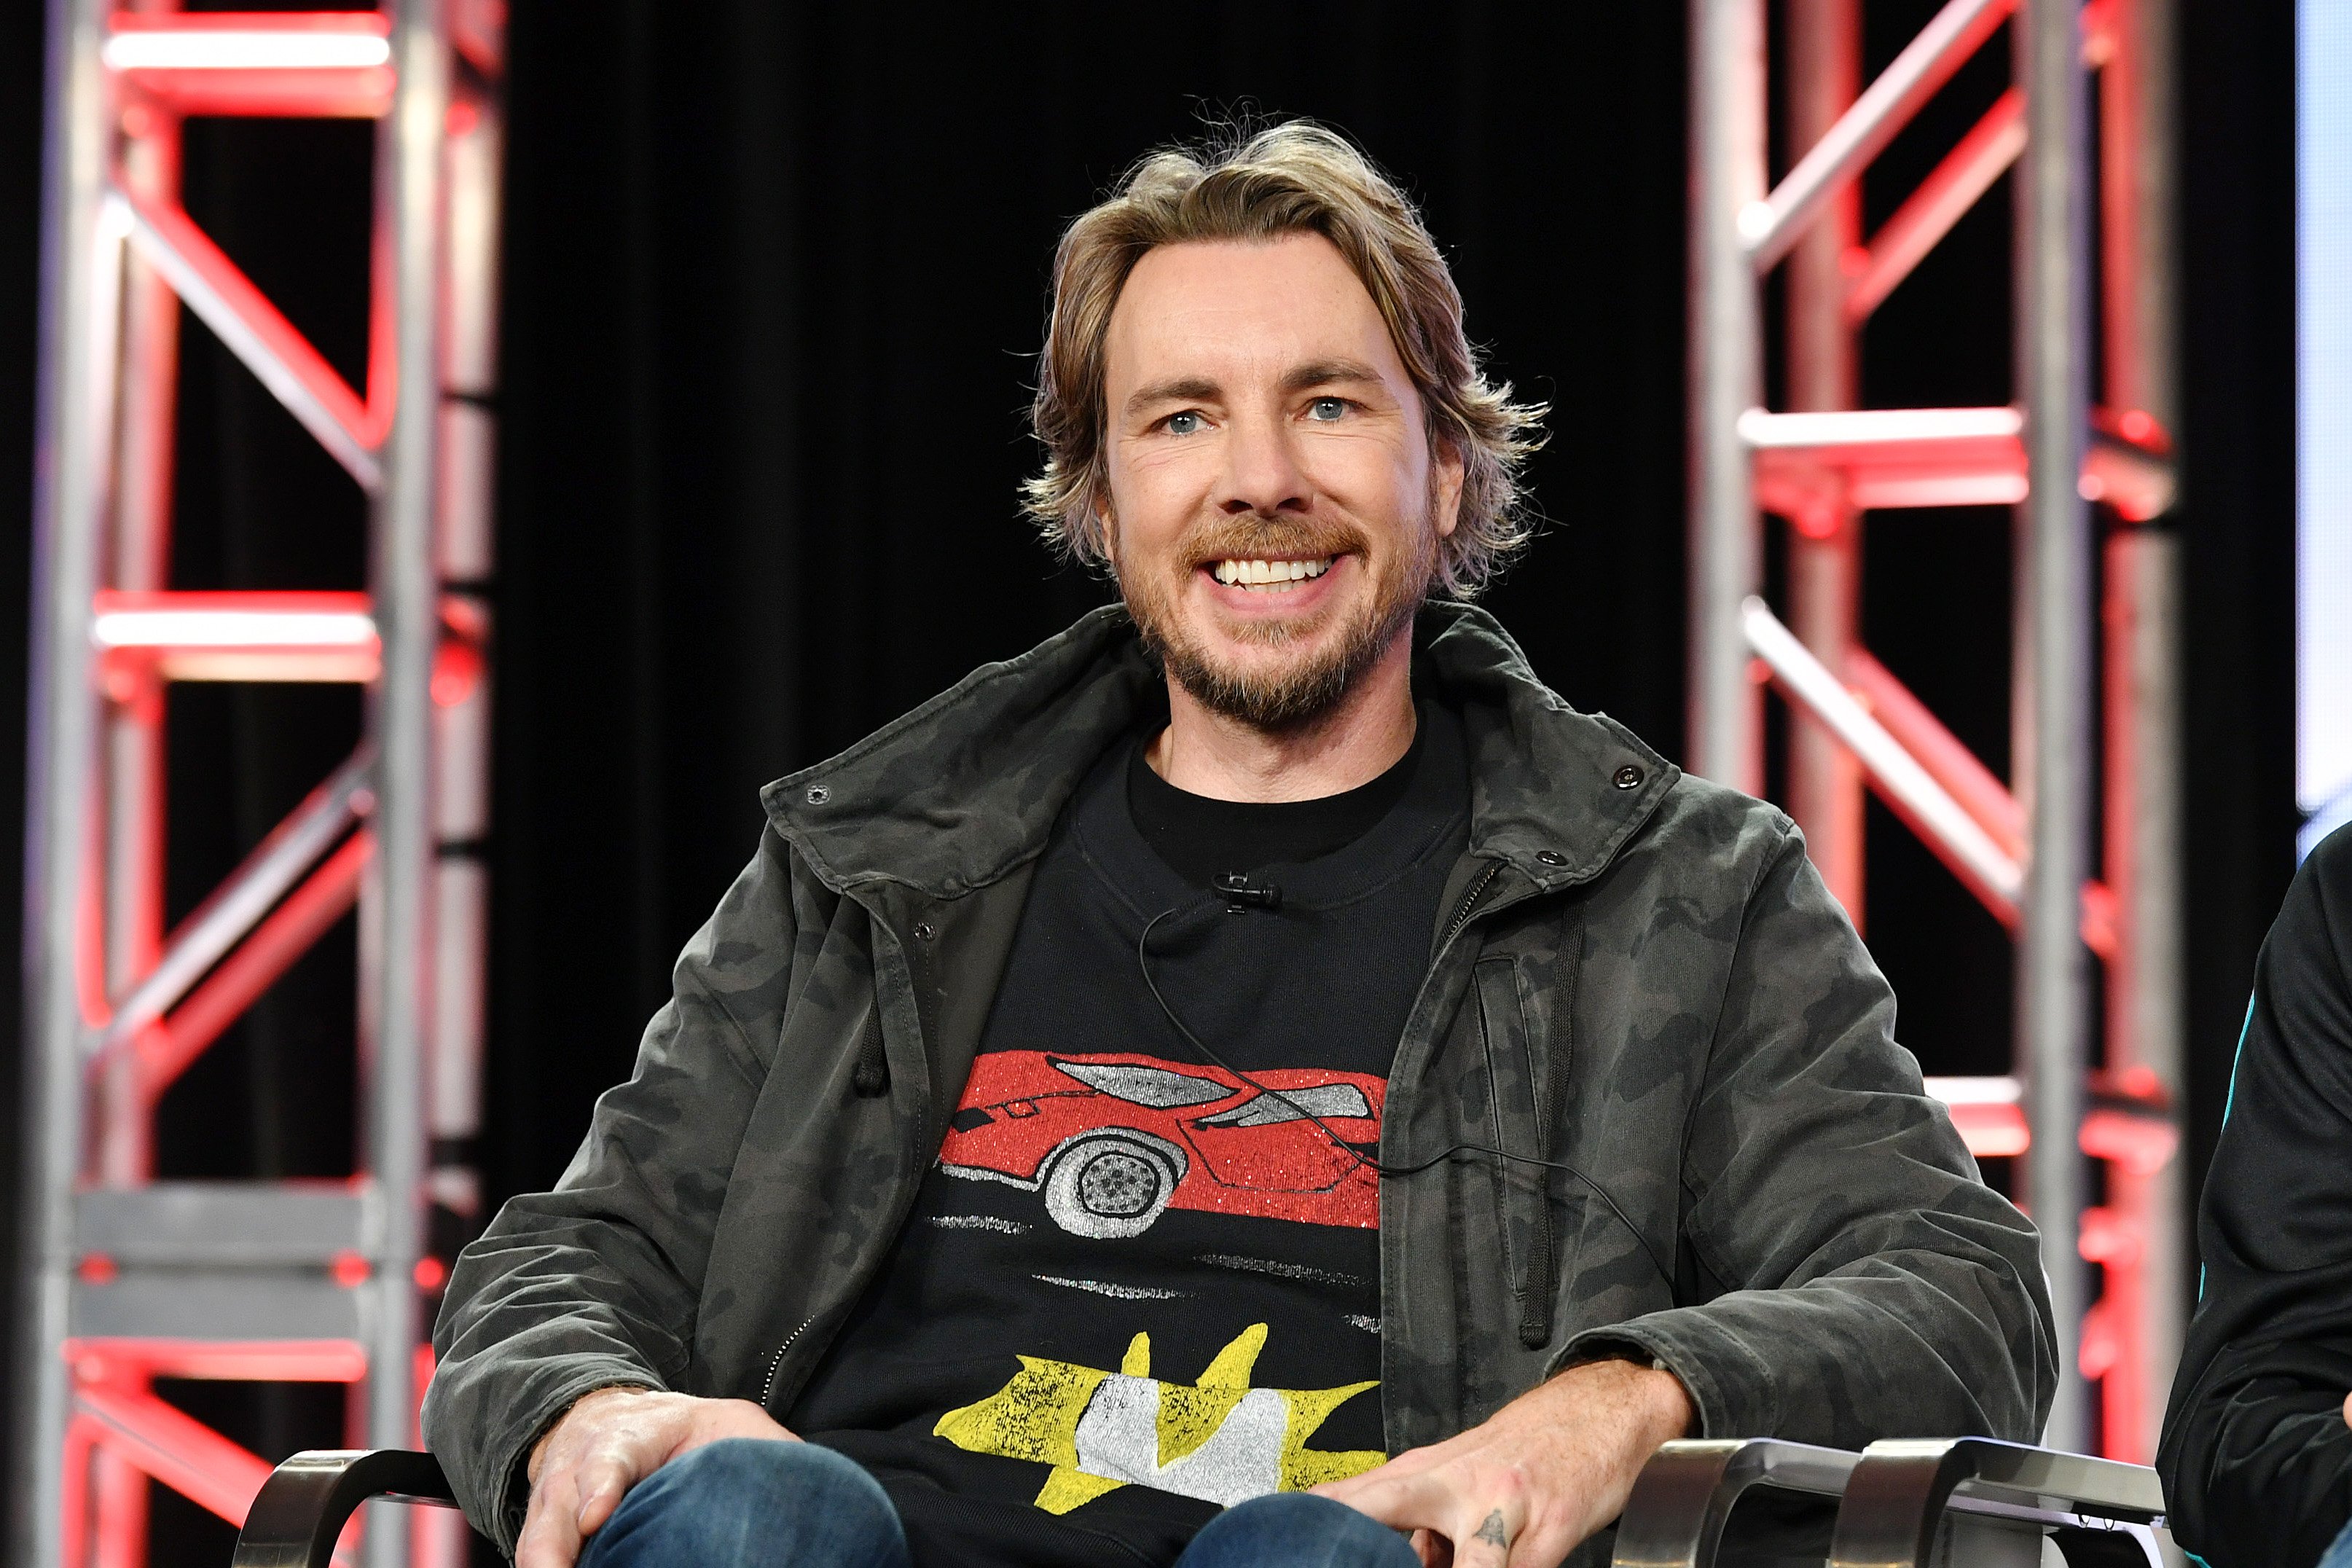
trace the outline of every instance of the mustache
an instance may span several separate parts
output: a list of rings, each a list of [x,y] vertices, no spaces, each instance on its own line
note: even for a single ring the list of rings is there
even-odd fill
[[[1253,512],[1234,515],[1201,525],[1182,542],[1182,554],[1195,567],[1231,558],[1334,556],[1365,552],[1367,541],[1360,528],[1339,519],[1272,515]]]

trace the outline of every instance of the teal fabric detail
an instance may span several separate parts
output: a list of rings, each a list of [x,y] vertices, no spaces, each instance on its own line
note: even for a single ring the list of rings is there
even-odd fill
[[[2233,1105],[2238,1070],[2246,1039],[2250,1031],[2256,1001],[2255,996],[2250,995],[2248,1007],[2233,1057],[2230,1085],[2225,1100],[2223,1124],[2225,1129]]]
[[[2250,994],[2249,1005],[2233,1055],[2229,1090],[2226,1096],[2222,1127],[2226,1128],[2231,1111],[2233,1107],[2237,1076],[2245,1041],[2250,1032],[2257,997]],[[2205,1291],[2207,1269],[2200,1262],[2197,1300],[2201,1303]],[[2202,1567],[2202,1560],[2188,1554]]]

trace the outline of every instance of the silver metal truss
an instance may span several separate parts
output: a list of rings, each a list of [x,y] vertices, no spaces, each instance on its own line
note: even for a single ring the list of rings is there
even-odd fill
[[[478,1121],[488,756],[487,648],[502,25],[495,0],[389,0],[383,11],[183,15],[173,0],[50,0],[27,819],[24,1293],[7,1561],[49,1568],[136,1568],[151,1479],[239,1523],[268,1465],[152,1395],[156,1375],[353,1384],[352,1438],[384,1448],[412,1446],[425,1353],[420,1298],[446,1274],[427,1246],[431,1204],[469,1217],[479,1201],[469,1151]],[[174,592],[168,586],[174,376],[181,306],[218,338],[348,470],[370,503],[366,593]],[[360,910],[361,1173],[348,1184],[156,1182],[151,1125],[162,1090],[355,901]],[[179,124],[192,114],[365,117],[378,121],[370,368],[364,395],[350,388],[178,205]],[[163,688],[183,679],[364,681],[366,740],[174,932],[163,930]],[[381,1510],[365,1535],[372,1565],[457,1562],[463,1533],[446,1518],[412,1543],[399,1510]]]
[[[1956,1117],[1980,1155],[2024,1155],[2021,1186],[2042,1229],[2068,1368],[2048,1440],[2079,1448],[2091,1432],[2084,1373],[2098,1382],[2105,1452],[2131,1459],[2151,1456],[2184,1318],[2185,1186],[2173,1154],[2180,1073],[2177,574],[2174,541],[2158,522],[2172,503],[2170,0],[1950,0],[1873,83],[1859,81],[1859,0],[1785,0],[1790,170],[1767,189],[1765,0],[1692,0],[1690,764],[1696,772],[1754,792],[1764,783],[1760,683],[1790,701],[1789,799],[1832,891],[1863,921],[1862,790],[1875,792],[2017,937],[2016,1079],[1959,1085]],[[2012,780],[1996,779],[1859,643],[1863,514],[1991,503],[2017,507]],[[2013,165],[2017,171],[2017,405],[2004,408],[1860,409],[1854,334],[1951,226]],[[1857,184],[1871,161],[1986,39],[2011,24],[2016,83],[1874,236],[1861,234]],[[1763,409],[1762,286],[1786,261],[1790,411]],[[1766,512],[1790,522],[1789,625],[1760,599]],[[2093,955],[2106,964],[2104,1049],[2095,1050]],[[2088,1206],[2086,1152],[2105,1162],[2106,1201]],[[2099,159],[2091,159],[2089,81],[2098,71]],[[2084,1258],[2103,1267],[2104,1290],[2089,1302]],[[2094,310],[2104,311],[2101,363],[2092,363]]]

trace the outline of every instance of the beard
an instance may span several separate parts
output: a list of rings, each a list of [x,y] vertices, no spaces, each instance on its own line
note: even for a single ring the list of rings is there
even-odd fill
[[[1145,648],[1184,691],[1211,711],[1272,734],[1306,730],[1336,709],[1410,627],[1434,579],[1438,550],[1433,496],[1429,512],[1412,531],[1412,548],[1391,557],[1356,609],[1329,609],[1299,622],[1245,623],[1233,634],[1239,640],[1274,648],[1299,642],[1343,615],[1349,622],[1327,647],[1270,670],[1220,663],[1185,625],[1177,605],[1190,577],[1202,563],[1233,557],[1353,555],[1361,563],[1371,560],[1362,531],[1345,521],[1250,514],[1218,520],[1192,532],[1175,551],[1181,576],[1172,584],[1161,573],[1118,571],[1120,592]]]

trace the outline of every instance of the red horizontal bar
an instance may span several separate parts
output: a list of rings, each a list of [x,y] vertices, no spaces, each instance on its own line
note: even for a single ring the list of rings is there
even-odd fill
[[[109,19],[110,35],[292,34],[389,39],[389,20],[380,10],[291,11],[116,12]]]
[[[84,1382],[76,1388],[77,1409],[94,1423],[98,1445],[233,1524],[241,1527],[252,1501],[271,1471],[268,1462],[153,1395]]]
[[[180,114],[274,117],[375,118],[388,112],[395,80],[388,47],[388,18],[376,11],[304,13],[117,13],[100,56],[131,92]]]
[[[2178,1150],[2179,1130],[2160,1117],[2136,1114],[2126,1110],[2101,1107],[2087,1112],[2082,1128],[2081,1145],[2086,1154],[2119,1164],[2135,1174],[2148,1175],[2163,1169]]]
[[[395,74],[387,67],[346,69],[216,70],[139,69],[122,72],[130,93],[168,111],[190,117],[254,118],[381,119],[388,113],[396,84]]]
[[[68,1340],[63,1353],[89,1381],[126,1371],[147,1376],[228,1381],[354,1383],[365,1378],[367,1353],[359,1342],[342,1340],[214,1342],[127,1338]]]
[[[196,991],[156,1026],[140,1032],[134,1047],[142,1094],[152,1102],[352,906],[373,847],[373,835],[363,829],[351,837],[235,948]],[[104,1058],[92,1058],[92,1070],[98,1070]]]
[[[1759,506],[1790,520],[1802,533],[1823,538],[1846,507],[1864,510],[2016,503],[2025,499],[2028,485],[2021,416],[2014,408],[1913,409],[1786,414],[1752,410],[1740,417],[1739,431],[1753,451],[1754,481]],[[2098,410],[2079,484],[2085,498],[2105,501],[2129,521],[2144,521],[2170,508],[2173,477],[2154,422],[2137,411],[2118,416]],[[2122,434],[2137,420],[2149,430],[2147,441]]]
[[[1975,1158],[2011,1157],[2024,1154],[2031,1144],[2030,1131],[2021,1109],[2013,1104],[1958,1104],[1948,1108],[1955,1127]]]
[[[137,592],[105,590],[93,596],[92,636],[99,647],[101,677],[111,700],[128,704],[152,680],[367,683],[381,672],[381,649],[366,594],[325,591]],[[452,594],[440,605],[443,628],[433,679],[433,697],[445,707],[465,700],[482,673],[488,618],[475,601]]]

